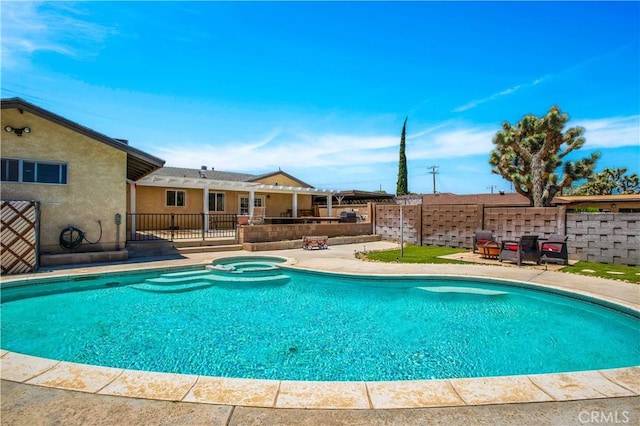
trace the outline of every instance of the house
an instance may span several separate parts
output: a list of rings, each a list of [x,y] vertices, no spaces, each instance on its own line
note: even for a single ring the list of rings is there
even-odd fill
[[[126,141],[109,137],[44,109],[19,98],[1,99],[2,116],[1,149],[2,200],[14,200],[33,201],[39,206],[39,217],[35,226],[40,254],[52,254],[69,253],[70,249],[61,247],[63,231],[73,252],[104,252],[122,249],[126,241],[124,218],[127,211],[127,182],[135,182],[163,166],[164,161],[129,145]],[[3,217],[3,250],[8,239],[9,226]]]
[[[614,195],[584,196],[557,196],[553,199],[552,204],[566,206],[567,211],[588,211],[609,212],[636,213],[640,213],[640,194],[618,194]]]
[[[210,215],[221,214],[231,214],[252,217],[255,208],[262,208],[266,217],[293,217],[314,215],[312,199],[315,195],[326,198],[330,209],[332,191],[317,189],[281,170],[259,175],[222,171],[203,166],[199,169],[164,167],[130,184],[130,213],[135,214],[158,213],[192,214],[201,213]]]
[[[352,189],[354,190],[346,190],[333,193],[333,197],[340,205],[355,204],[360,205],[370,203],[391,203],[395,202],[396,195],[378,191],[375,192],[359,190]],[[314,198],[314,204],[321,205],[326,205],[326,199],[320,198]]]

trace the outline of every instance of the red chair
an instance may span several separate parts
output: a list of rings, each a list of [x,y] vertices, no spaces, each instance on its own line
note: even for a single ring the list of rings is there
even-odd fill
[[[495,237],[491,231],[485,230],[477,230],[473,236],[473,251],[475,254],[478,250],[478,247],[482,247],[488,242],[495,242]]]
[[[556,235],[550,235],[549,238],[541,242],[540,246],[541,256],[541,261],[545,263],[553,262],[554,263],[559,263],[565,265],[569,265],[567,244],[568,236]]]
[[[516,240],[510,241],[502,241],[500,254],[499,255],[499,261],[507,260],[516,262],[519,267],[523,261],[531,261],[540,264],[541,254],[537,235],[523,235]]]

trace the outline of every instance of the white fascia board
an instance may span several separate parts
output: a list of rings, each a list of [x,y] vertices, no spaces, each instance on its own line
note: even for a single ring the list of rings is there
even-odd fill
[[[277,193],[293,193],[317,195],[324,195],[328,196],[333,194],[333,191],[327,190],[321,190],[314,188],[261,184],[253,182],[227,181],[218,180],[172,177],[151,176],[139,180],[135,183],[140,186],[164,187],[162,186],[183,188],[200,189],[206,188],[210,190],[215,190],[254,191]]]

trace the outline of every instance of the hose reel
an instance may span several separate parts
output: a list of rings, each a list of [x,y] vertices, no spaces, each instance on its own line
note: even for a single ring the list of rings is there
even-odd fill
[[[99,243],[102,237],[102,230],[101,221],[97,221],[100,227],[100,235],[97,241],[93,242],[88,240],[85,233],[79,229],[73,226],[69,226],[62,230],[59,237],[59,243],[62,248],[67,249],[74,249],[78,247],[83,244],[95,244]]]

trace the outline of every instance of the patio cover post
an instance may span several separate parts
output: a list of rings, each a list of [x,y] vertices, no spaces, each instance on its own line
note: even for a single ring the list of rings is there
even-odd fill
[[[252,218],[253,218],[254,213],[255,195],[255,191],[252,189],[250,189],[249,192],[249,217]]]
[[[332,194],[328,194],[327,197],[327,216],[332,217]]]
[[[208,232],[209,230],[209,220],[207,220],[208,209],[209,201],[209,188],[206,184],[203,188],[203,215],[204,213],[203,219],[204,223],[203,224],[203,228],[204,232]]]
[[[297,202],[297,192],[294,191],[292,195],[292,216],[293,218],[297,218],[298,217],[297,210],[298,203]]]
[[[136,222],[135,218],[136,208],[136,182],[129,182],[130,192],[130,215],[131,213],[130,229],[131,235],[135,235],[136,231]]]

